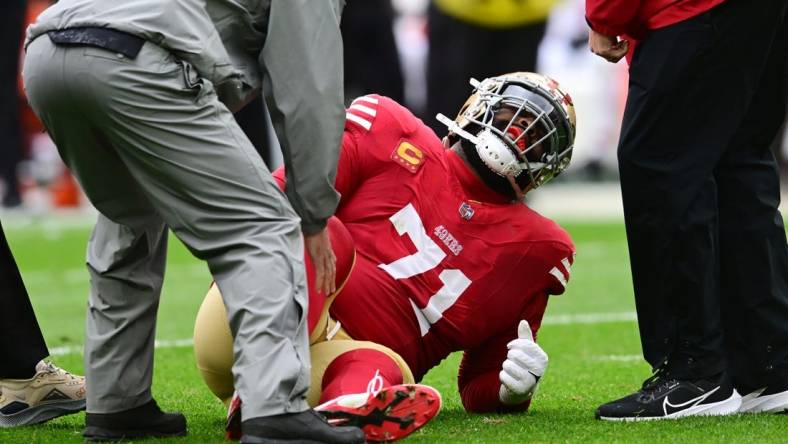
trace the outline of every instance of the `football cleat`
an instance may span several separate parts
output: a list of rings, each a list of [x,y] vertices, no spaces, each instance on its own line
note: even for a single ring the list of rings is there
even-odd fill
[[[75,413],[85,409],[85,377],[76,376],[45,361],[41,361],[36,366],[36,373],[31,379],[0,379],[0,428],[4,428],[37,424],[62,416]]]
[[[367,440],[373,442],[382,442],[393,441],[403,438],[424,425],[437,415],[441,407],[441,398],[439,392],[431,387],[419,384],[402,384],[382,388],[378,390],[366,393],[343,395],[314,408],[333,425],[347,425],[359,427],[364,431]]]
[[[240,440],[242,433],[242,417],[241,412],[242,402],[236,391],[233,395],[227,414],[225,432],[226,430],[226,439],[235,441]]]

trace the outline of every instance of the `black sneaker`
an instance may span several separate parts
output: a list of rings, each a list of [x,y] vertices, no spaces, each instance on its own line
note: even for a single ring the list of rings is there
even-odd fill
[[[733,387],[725,372],[711,378],[692,381],[674,379],[665,368],[659,368],[654,375],[645,381],[640,391],[615,401],[600,406],[596,412],[596,419],[615,421],[635,421],[665,419],[672,419],[689,416],[714,415],[726,415],[738,412],[741,404],[741,396]]]
[[[186,436],[187,432],[186,419],[181,413],[163,413],[153,399],[147,403],[132,409],[119,412],[106,414],[86,413],[86,427],[82,436],[88,441],[117,441],[134,438]]]
[[[328,424],[325,418],[310,408],[304,412],[283,414],[272,416],[252,418],[243,421],[241,443],[256,444],[266,444],[295,442],[304,443],[357,444],[365,443],[365,435],[361,429],[349,426],[333,427]]]

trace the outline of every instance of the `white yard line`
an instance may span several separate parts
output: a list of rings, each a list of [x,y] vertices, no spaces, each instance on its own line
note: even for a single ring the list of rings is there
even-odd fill
[[[640,354],[630,354],[622,355],[612,354],[610,355],[595,355],[590,357],[590,359],[595,361],[612,362],[645,362],[643,356]]]
[[[613,312],[609,313],[593,313],[579,314],[551,315],[545,316],[541,325],[563,325],[586,324],[595,324],[621,322],[633,322],[637,320],[636,312]]]
[[[586,324],[596,324],[618,322],[631,322],[636,320],[635,312],[623,312],[621,313],[598,313],[546,316],[543,321],[542,325],[563,325]],[[167,340],[157,340],[154,346],[158,349],[183,348],[192,346],[194,341],[190,338]],[[73,345],[50,348],[50,356],[60,356],[78,354],[83,354],[83,345]],[[616,360],[602,357],[598,360]]]
[[[609,362],[636,363],[643,362],[644,358],[639,354],[624,354],[620,355],[614,354],[609,355],[594,355],[587,358],[592,361]],[[193,341],[190,337],[189,339],[167,340],[156,341],[155,348],[160,349],[187,348],[193,346]],[[83,345],[77,346],[63,346],[50,349],[50,356],[81,355],[83,352]]]
[[[89,273],[86,266],[66,268],[55,271],[47,270],[23,270],[22,275],[24,282],[29,286],[41,285],[42,286],[51,286],[54,281],[59,282],[63,282],[70,285],[88,285],[89,277]],[[190,278],[204,278],[206,282],[206,288],[211,281],[211,277],[206,265],[201,263],[183,265],[177,264],[168,264],[167,269],[168,274],[176,273],[174,270],[181,274]]]
[[[193,344],[193,340],[190,338],[186,339],[166,340],[155,340],[155,348],[160,349],[182,348],[191,347]],[[52,348],[50,350],[50,356],[60,356],[76,354],[83,354],[83,345],[76,345],[74,346],[64,346]]]

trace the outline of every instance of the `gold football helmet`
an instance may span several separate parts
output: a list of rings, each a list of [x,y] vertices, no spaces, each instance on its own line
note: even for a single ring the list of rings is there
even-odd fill
[[[448,127],[451,145],[463,138],[463,150],[471,164],[488,184],[496,179],[490,173],[506,180],[513,180],[523,190],[533,189],[545,183],[562,172],[570,162],[575,134],[576,122],[573,103],[569,95],[560,89],[557,82],[544,75],[527,72],[516,72],[486,79],[480,82],[471,78],[474,91],[462,107],[456,118],[452,120],[441,114],[436,117]]]

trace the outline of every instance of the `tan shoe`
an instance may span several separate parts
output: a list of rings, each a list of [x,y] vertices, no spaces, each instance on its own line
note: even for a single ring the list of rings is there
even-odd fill
[[[42,361],[36,365],[36,373],[31,379],[0,379],[0,428],[14,427],[41,423],[62,416],[78,412],[85,409],[85,397],[86,393],[84,377],[74,375],[48,362]]]

